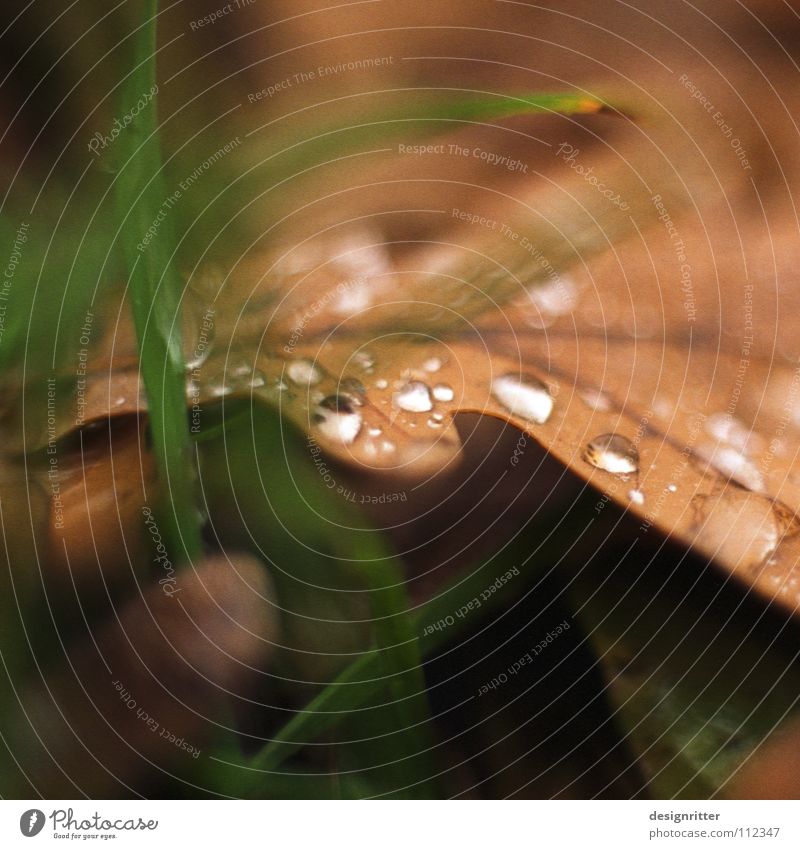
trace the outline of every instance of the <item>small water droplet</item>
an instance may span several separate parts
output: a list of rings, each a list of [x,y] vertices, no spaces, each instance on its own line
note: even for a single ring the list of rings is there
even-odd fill
[[[235,378],[249,377],[253,368],[248,362],[241,362],[233,365],[229,368],[229,374]]]
[[[375,363],[374,357],[369,352],[363,351],[358,351],[353,356],[353,362],[367,372],[371,371],[374,367]]]
[[[301,358],[289,362],[286,367],[286,372],[290,380],[298,386],[313,386],[321,382],[323,375],[320,369],[310,360]]]
[[[446,402],[452,401],[454,397],[454,393],[453,388],[446,384],[440,383],[433,386],[433,396],[437,401]]]
[[[438,357],[431,357],[424,362],[422,366],[424,370],[430,373],[434,373],[439,371],[442,366],[442,360]]]
[[[346,377],[340,381],[340,389],[347,393],[351,393],[359,404],[363,403],[361,399],[366,395],[366,388],[360,380],[354,377]]]
[[[442,427],[442,421],[433,416],[428,418],[427,423],[428,426],[435,429]]]
[[[628,492],[628,497],[631,502],[635,504],[640,505],[644,504],[645,499],[644,495],[642,491],[638,489],[633,489]]]
[[[376,427],[369,428],[368,432],[371,437],[376,437],[381,435],[383,431],[381,427]]]
[[[637,449],[629,439],[620,435],[607,433],[596,437],[587,444],[584,454],[584,459],[592,465],[610,473],[623,476],[636,473],[639,468],[639,455]]]
[[[378,379],[375,383],[376,388],[380,390],[385,390],[388,386],[388,381],[385,379]]]
[[[532,376],[508,374],[495,379],[492,383],[492,394],[511,413],[539,424],[545,423],[551,415],[554,403],[553,399],[544,383]]]
[[[610,410],[612,406],[609,397],[600,391],[595,389],[587,389],[579,392],[579,397],[589,408],[599,412],[606,412]]]
[[[400,409],[409,412],[429,412],[433,407],[433,403],[428,385],[420,381],[410,381],[393,394],[392,399],[393,404]]]
[[[666,488],[669,492],[673,493],[677,491],[677,487],[674,483],[670,483]]]
[[[266,386],[267,381],[266,376],[263,371],[259,369],[254,369],[251,375],[249,384],[251,388],[256,389]]]

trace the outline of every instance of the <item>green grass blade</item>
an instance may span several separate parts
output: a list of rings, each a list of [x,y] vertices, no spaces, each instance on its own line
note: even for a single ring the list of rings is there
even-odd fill
[[[153,447],[162,483],[167,491],[170,508],[162,509],[163,537],[174,560],[196,557],[201,548],[193,491],[191,444],[186,414],[185,372],[181,349],[179,322],[180,281],[174,269],[174,246],[164,184],[154,101],[127,127],[118,140],[119,170],[115,183],[115,198],[122,229],[122,250],[129,274],[129,284],[140,357],[140,368],[147,397]],[[155,53],[157,0],[148,0],[144,14],[146,22],[132,39],[131,72],[121,87],[120,114],[127,114],[144,92],[152,90],[156,83]],[[148,232],[158,222],[157,233],[148,240]]]
[[[343,671],[338,678],[315,697],[302,712],[297,713],[249,763],[252,774],[243,790],[249,795],[257,795],[266,778],[265,774],[275,770],[313,738],[336,727],[355,713],[370,710],[376,698],[387,699],[387,682],[383,677],[380,654],[377,650],[363,655]],[[483,566],[472,571],[466,578],[461,577],[420,608],[412,618],[412,632],[421,637],[419,644],[423,656],[431,656],[450,640],[457,639],[467,620],[455,618],[452,626],[442,630],[430,627],[449,616],[484,590],[512,566],[518,566],[523,574],[521,581],[528,585],[550,566],[564,547],[559,533],[537,549],[531,541],[537,539],[537,530],[549,531],[556,522],[556,516],[545,516],[508,546],[489,559]],[[513,580],[505,583],[481,605],[481,615],[485,616],[504,607],[521,592],[521,583]]]

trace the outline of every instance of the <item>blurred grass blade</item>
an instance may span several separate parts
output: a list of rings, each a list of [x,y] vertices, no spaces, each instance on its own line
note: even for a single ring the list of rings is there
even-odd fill
[[[349,666],[328,686],[313,699],[302,712],[296,714],[250,762],[249,767],[254,773],[247,783],[246,793],[258,794],[258,785],[266,780],[263,774],[271,772],[304,747],[305,743],[334,728],[355,714],[362,715],[380,697],[386,698],[387,683],[382,676],[380,652],[376,650],[365,654]],[[528,583],[533,582],[557,557],[564,544],[558,539],[553,539],[536,550],[537,531],[543,528],[550,529],[556,517],[546,516],[518,536],[517,540],[492,557],[465,578],[461,576],[420,608],[411,619],[411,633],[421,637],[419,644],[424,656],[432,656],[448,642],[457,639],[467,620],[455,618],[452,626],[442,629],[432,628],[477,595],[512,566],[523,568]],[[520,594],[520,585],[517,581],[506,583],[481,606],[482,615],[486,616],[503,607]]]
[[[190,437],[186,415],[185,372],[181,349],[179,320],[180,280],[174,270],[174,241],[163,180],[155,99],[120,135],[118,142],[118,175],[115,181],[115,197],[122,234],[122,250],[127,266],[134,319],[139,349],[141,374],[147,395],[152,441],[160,475],[170,506],[161,511],[162,533],[173,558],[177,560],[197,556],[201,547],[194,500]],[[131,72],[121,87],[119,113],[124,114],[156,85],[156,26],[157,0],[150,0],[145,4],[144,23],[131,40]]]

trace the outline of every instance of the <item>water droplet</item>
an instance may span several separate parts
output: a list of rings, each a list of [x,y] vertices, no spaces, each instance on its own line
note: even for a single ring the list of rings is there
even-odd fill
[[[332,307],[337,314],[345,316],[352,316],[366,310],[371,306],[373,299],[373,291],[368,280],[352,280],[348,285],[342,284],[334,301]]]
[[[652,409],[659,417],[666,420],[671,419],[674,414],[674,409],[672,404],[664,398],[656,398],[652,403]]]
[[[584,454],[584,459],[592,465],[616,475],[628,475],[636,473],[639,468],[639,455],[637,449],[629,439],[620,435],[607,433],[596,437],[587,444]]]
[[[356,410],[351,397],[341,394],[328,396],[321,401],[313,418],[314,423],[322,434],[329,439],[348,445],[352,443],[358,435],[362,426],[362,417]]]
[[[628,497],[631,502],[635,504],[640,505],[644,504],[645,499],[644,495],[642,491],[638,489],[633,489],[628,492]]]
[[[371,371],[374,367],[375,363],[374,357],[369,353],[365,351],[357,351],[353,356],[353,362],[367,372]]]
[[[250,388],[257,389],[265,386],[267,381],[266,376],[263,371],[259,369],[254,369],[250,377]]]
[[[351,414],[355,412],[355,406],[354,399],[348,395],[340,393],[340,394],[331,395],[324,398],[318,403],[320,407],[327,410],[338,413]]]
[[[527,289],[530,301],[543,313],[548,316],[556,317],[572,313],[578,303],[578,289],[574,281],[569,276],[558,276],[536,284]]]
[[[599,412],[608,412],[612,407],[609,397],[600,391],[595,389],[587,389],[579,392],[579,397],[589,408]]]
[[[346,377],[340,381],[340,389],[347,393],[351,393],[355,400],[359,405],[363,404],[362,399],[366,394],[366,388],[360,380],[354,377]]]
[[[767,488],[763,476],[755,465],[737,449],[721,444],[711,446],[699,446],[696,453],[701,460],[701,467],[707,468],[711,467],[726,478],[734,481],[755,492],[762,492]]]
[[[410,381],[393,394],[392,399],[394,405],[400,409],[409,412],[429,412],[433,407],[433,403],[428,386],[420,381]]]
[[[217,398],[223,397],[229,395],[232,391],[232,387],[223,383],[211,385],[210,392],[211,396]]]
[[[428,418],[427,423],[428,426],[435,429],[442,427],[442,421],[433,416]]]
[[[385,379],[378,379],[375,383],[376,388],[383,390],[388,387],[388,381]]]
[[[723,442],[743,452],[755,447],[754,443],[759,441],[757,436],[739,420],[727,413],[715,413],[707,417],[705,421],[705,429],[710,436],[719,442]]]
[[[313,386],[321,382],[323,375],[320,369],[310,360],[301,358],[289,362],[286,367],[286,371],[289,378],[292,382],[299,386]]]
[[[795,534],[797,530],[796,522],[788,509],[764,496],[743,490],[735,486],[726,486],[722,491],[709,495],[695,495],[691,501],[694,517],[693,531],[696,535],[696,543],[708,556],[717,557],[740,568],[751,569],[763,566],[774,553],[783,538]]]
[[[492,383],[492,394],[511,413],[539,424],[545,423],[551,415],[554,402],[546,386],[539,380],[532,376],[508,374],[495,379]]]
[[[249,377],[251,373],[252,369],[251,365],[246,362],[241,362],[233,365],[229,368],[229,374],[235,378]]]
[[[439,371],[443,365],[442,360],[438,357],[431,357],[424,362],[422,366],[424,370],[430,373],[434,373]]]
[[[669,492],[673,493],[677,491],[677,487],[674,483],[670,483],[666,488]]]
[[[371,437],[376,437],[382,435],[382,428],[376,426],[369,428],[368,432]]]
[[[433,396],[437,401],[446,402],[452,401],[454,397],[454,391],[449,385],[441,383],[435,385],[433,389]]]

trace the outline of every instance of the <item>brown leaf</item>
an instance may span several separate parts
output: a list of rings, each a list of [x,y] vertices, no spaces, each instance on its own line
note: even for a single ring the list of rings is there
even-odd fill
[[[457,4],[411,12],[358,8],[362,37],[338,51],[336,38],[313,39],[330,10],[296,17],[265,37],[317,43],[316,61],[374,51],[400,56],[457,43],[469,64],[453,58],[426,66],[437,81],[461,84],[465,64],[475,91],[532,90],[563,82],[619,107],[620,115],[533,117],[452,128],[442,153],[408,154],[397,143],[343,159],[335,155],[263,189],[246,211],[262,236],[236,255],[202,262],[187,276],[186,349],[193,366],[189,408],[203,409],[229,396],[265,398],[311,434],[331,456],[356,468],[422,479],[459,460],[461,445],[451,417],[462,410],[500,417],[518,426],[598,490],[634,512],[643,523],[698,548],[764,595],[794,609],[800,601],[800,582],[795,555],[800,487],[794,449],[800,423],[795,325],[798,218],[790,188],[798,177],[797,88],[786,84],[794,70],[789,56],[737,10],[669,13],[672,36],[663,32],[664,7],[652,17],[577,1],[554,10],[499,4],[480,24]],[[242,156],[240,173],[259,183],[253,164],[279,154],[292,132],[289,117],[308,107],[298,126],[362,120],[370,111],[351,77],[323,83],[332,97],[319,103],[320,90],[296,86],[292,110],[277,96],[235,126],[243,131],[263,126]],[[124,315],[105,349],[95,351],[88,410],[95,417],[143,407]],[[203,316],[211,315],[215,339],[210,357],[197,356]],[[387,88],[418,80],[405,64],[384,74]],[[493,165],[471,152],[486,151],[520,163],[518,171]],[[271,66],[272,73],[299,68],[291,48]],[[349,32],[355,21],[337,11],[334,32]],[[513,64],[506,48],[509,32],[520,33]],[[765,13],[780,20],[780,8],[765,3]],[[411,99],[403,90],[383,98]]]

